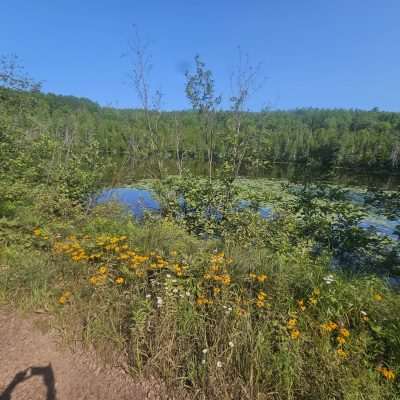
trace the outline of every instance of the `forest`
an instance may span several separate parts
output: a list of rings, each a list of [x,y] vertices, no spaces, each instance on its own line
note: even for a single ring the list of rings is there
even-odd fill
[[[351,110],[298,109],[290,111],[243,112],[241,124],[244,137],[239,137],[245,147],[243,162],[249,169],[265,167],[274,163],[294,163],[326,169],[338,168],[383,171],[395,174],[399,173],[400,147],[400,113],[380,111],[376,109],[367,111]],[[1,92],[3,113],[18,103],[29,103],[29,110],[34,116],[30,121],[32,130],[43,132],[69,146],[79,147],[95,141],[103,158],[134,167],[136,161],[153,158],[144,111],[103,107],[87,99],[50,94],[18,92],[3,88]],[[191,160],[205,161],[207,150],[200,131],[196,111],[152,112],[157,114],[158,134],[161,139],[157,153],[165,160],[184,163]],[[229,155],[229,133],[236,117],[234,111],[217,111],[216,116],[214,155],[215,160],[222,160]]]

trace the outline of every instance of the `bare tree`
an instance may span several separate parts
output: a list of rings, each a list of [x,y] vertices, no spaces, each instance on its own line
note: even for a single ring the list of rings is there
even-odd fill
[[[160,90],[153,90],[150,85],[150,79],[152,67],[151,57],[147,44],[143,43],[137,30],[136,29],[134,39],[130,47],[133,57],[132,76],[134,87],[142,109],[144,114],[146,132],[149,145],[151,152],[150,156],[151,160],[156,162],[157,175],[161,179],[163,175],[164,141],[164,135],[161,134],[160,129],[161,110],[162,94]]]
[[[0,86],[6,87],[11,89],[25,91],[30,91],[35,92],[40,91],[43,82],[38,82],[32,79],[29,75],[25,73],[24,68],[20,63],[19,59],[16,55],[12,54],[10,55],[4,55],[0,56]]]
[[[232,95],[230,99],[232,117],[228,128],[229,132],[226,138],[228,161],[231,164],[235,178],[237,177],[245,157],[250,148],[251,136],[251,130],[244,126],[244,118],[248,110],[248,101],[261,87],[264,81],[260,79],[261,63],[254,66],[250,63],[248,55],[244,55],[239,47],[239,54],[237,68],[231,75],[231,87]]]
[[[207,152],[209,176],[210,182],[212,179],[213,161],[215,146],[216,112],[218,107],[221,102],[221,96],[215,96],[215,85],[211,70],[207,69],[205,64],[198,55],[195,57],[196,71],[192,74],[186,71],[186,94],[194,110],[198,112],[203,137],[207,148]]]
[[[183,170],[183,163],[185,155],[185,150],[183,146],[183,141],[182,128],[180,122],[178,118],[177,113],[174,113],[174,124],[175,142],[176,160],[178,172],[180,176],[182,176]]]

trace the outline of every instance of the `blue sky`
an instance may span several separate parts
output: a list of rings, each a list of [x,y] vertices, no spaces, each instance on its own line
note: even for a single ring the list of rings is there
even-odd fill
[[[337,107],[369,109],[376,106],[383,110],[400,111],[400,0],[394,0],[252,0],[184,0],[150,0],[144,1],[119,0],[1,0],[0,54],[16,53],[23,62],[27,71],[36,79],[45,81],[44,91],[87,97],[105,105],[134,108],[138,103],[128,77],[130,62],[126,54],[135,23],[144,39],[150,42],[154,65],[152,83],[164,93],[164,109],[180,109],[189,107],[184,94],[184,67],[193,65],[193,56],[198,53],[213,71],[219,92],[227,99],[230,94],[229,76],[236,63],[238,45],[247,53],[254,64],[261,62],[263,66],[262,75],[267,78],[262,88],[252,99],[250,106],[255,110],[265,106],[283,109],[302,107]]]

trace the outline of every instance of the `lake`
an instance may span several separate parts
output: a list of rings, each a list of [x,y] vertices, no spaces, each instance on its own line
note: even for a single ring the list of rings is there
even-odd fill
[[[96,203],[100,204],[115,201],[127,207],[134,217],[141,220],[146,212],[157,213],[161,213],[161,205],[152,191],[148,189],[121,187],[103,190],[96,199]],[[396,226],[400,224],[400,220],[390,220],[376,212],[370,212],[368,218],[361,221],[360,226],[366,229],[371,228],[376,229],[379,234],[387,236],[393,239],[397,240],[398,236],[394,233]],[[271,207],[260,207],[259,212],[263,218],[269,218],[272,213]],[[242,201],[238,203],[238,209],[248,207],[249,203]],[[353,202],[359,202],[359,193],[358,196],[353,196],[358,200]]]

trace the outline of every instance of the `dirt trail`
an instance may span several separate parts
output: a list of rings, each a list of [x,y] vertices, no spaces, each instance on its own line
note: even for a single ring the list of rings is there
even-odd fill
[[[148,382],[136,382],[120,369],[109,367],[105,367],[91,355],[86,353],[73,353],[57,345],[57,339],[54,334],[41,332],[34,323],[37,318],[25,318],[0,309],[0,400],[126,400],[141,400],[148,399],[152,400],[166,398],[160,394],[159,386]]]

